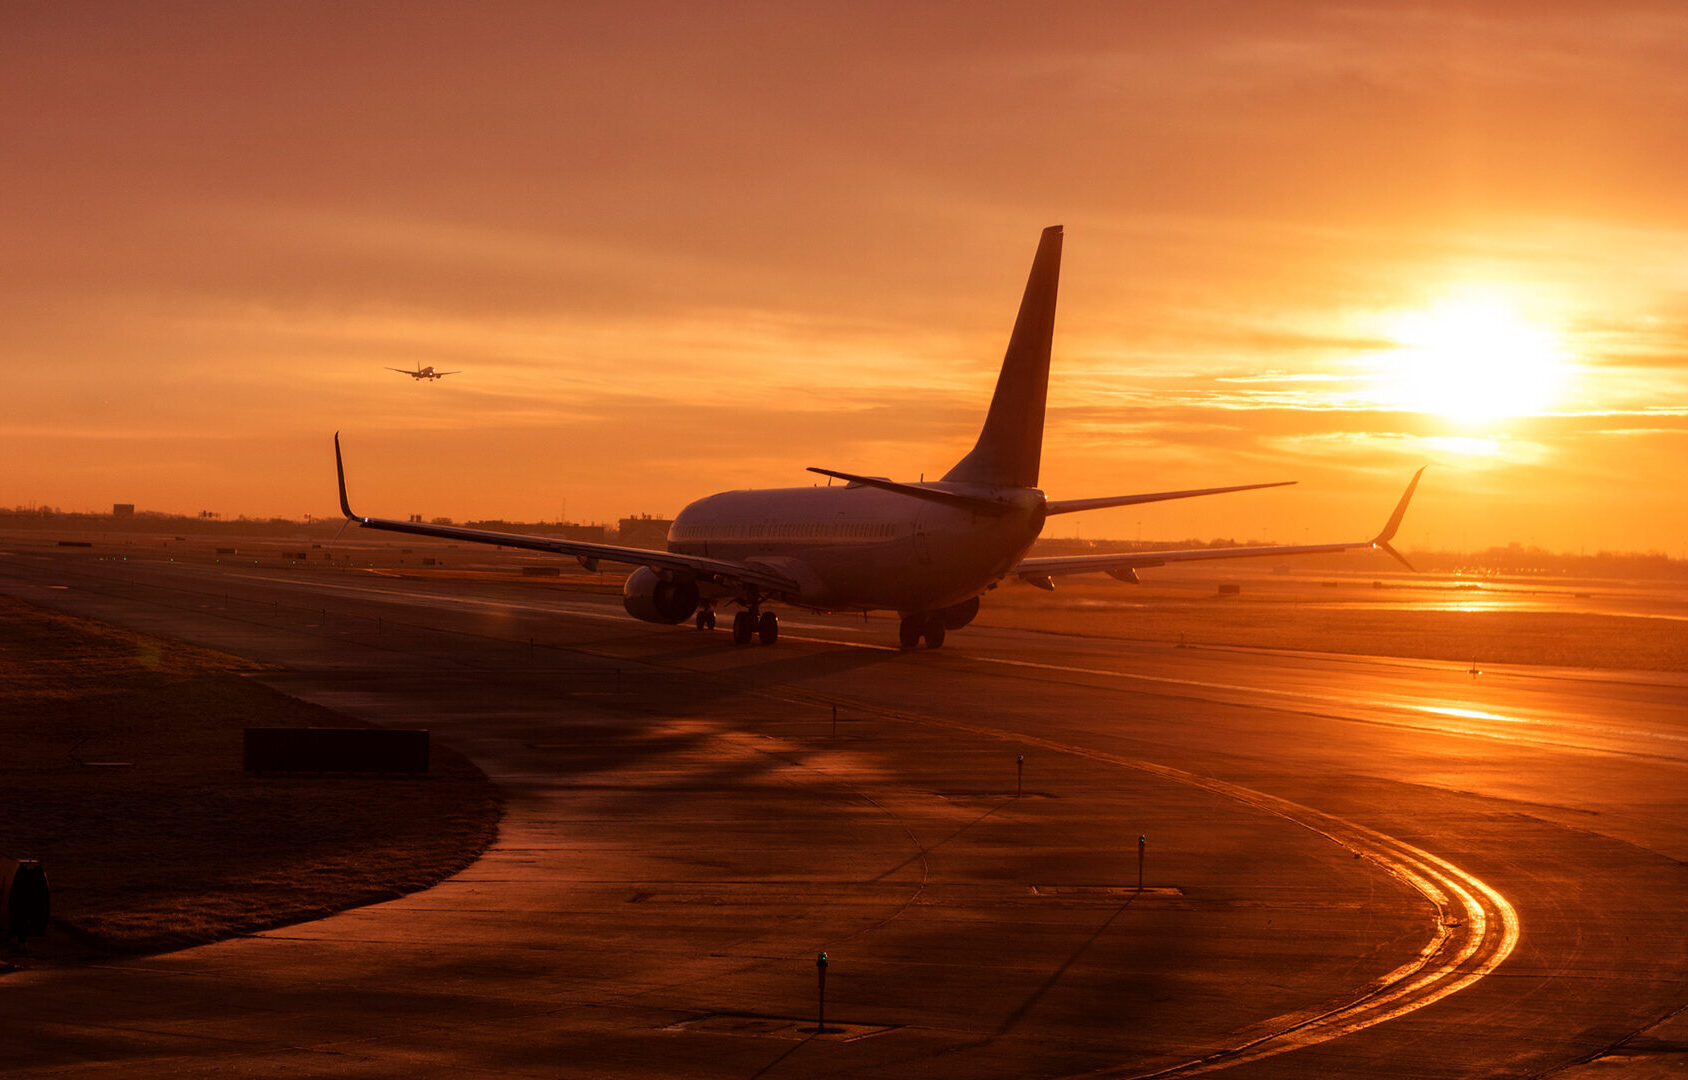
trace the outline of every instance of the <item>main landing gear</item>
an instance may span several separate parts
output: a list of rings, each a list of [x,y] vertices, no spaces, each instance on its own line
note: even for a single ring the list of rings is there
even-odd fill
[[[925,638],[927,649],[938,649],[944,644],[946,629],[941,613],[923,613],[903,617],[899,627],[899,644],[902,649],[913,649],[919,646],[921,639]]]
[[[731,640],[734,645],[750,645],[754,639],[765,645],[772,645],[777,641],[779,634],[778,617],[772,611],[762,611],[758,602],[751,601],[748,607],[735,613],[731,623]],[[695,626],[698,631],[715,630],[717,621],[716,614],[712,606],[699,607],[695,615]]]
[[[732,640],[734,645],[749,645],[753,637],[765,645],[772,645],[778,640],[779,626],[777,616],[771,611],[759,612],[754,607],[735,614],[732,627]]]

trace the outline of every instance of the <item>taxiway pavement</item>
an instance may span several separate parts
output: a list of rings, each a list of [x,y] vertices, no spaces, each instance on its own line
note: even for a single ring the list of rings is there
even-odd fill
[[[240,565],[16,545],[0,557],[0,590],[26,600],[277,664],[277,688],[379,723],[428,727],[488,771],[510,800],[497,845],[470,869],[433,889],[323,920],[166,955],[0,977],[0,1025],[8,1075],[149,1075],[788,1076],[1534,1076],[1587,1062],[1602,1075],[1643,1075],[1681,1057],[1667,1020],[1687,1002],[1688,684],[1681,678],[1520,669],[1479,674],[1436,662],[1198,649],[969,627],[938,652],[897,652],[889,622],[789,616],[779,646],[733,649],[724,635],[651,627],[625,618],[614,600],[531,583],[407,578],[318,566]],[[826,952],[826,1031],[816,1033],[817,953]]]

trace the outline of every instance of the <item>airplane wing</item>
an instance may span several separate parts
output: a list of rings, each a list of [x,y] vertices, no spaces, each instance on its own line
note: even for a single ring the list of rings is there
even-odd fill
[[[1023,559],[1012,572],[1023,580],[1040,588],[1053,589],[1052,576],[1091,572],[1105,572],[1122,580],[1136,581],[1135,571],[1176,562],[1329,553],[1356,548],[1376,548],[1386,552],[1411,570],[1415,569],[1389,543],[1398,529],[1423,469],[1414,476],[1382,531],[1370,540],[1314,545],[1269,545],[1265,546],[1151,551],[1079,556],[1042,557]]]
[[[385,369],[405,374],[415,376],[419,374],[418,370],[410,369],[403,369],[388,367]]]
[[[338,435],[336,432],[335,448],[341,510],[348,520],[364,528],[539,551],[576,558],[592,570],[600,560],[690,575],[726,586],[745,585],[770,594],[795,595],[801,588],[796,580],[774,568],[756,563],[717,559],[659,551],[416,522],[366,517],[355,514],[349,507]]]

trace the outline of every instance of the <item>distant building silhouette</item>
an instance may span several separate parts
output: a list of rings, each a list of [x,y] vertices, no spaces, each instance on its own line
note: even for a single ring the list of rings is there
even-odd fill
[[[499,519],[465,521],[465,527],[478,529],[571,540],[575,541],[601,543],[605,541],[606,526],[602,524],[590,524],[563,522],[543,523],[510,522]]]
[[[570,540],[599,543],[604,542],[606,527],[601,524],[556,523],[552,525],[542,526],[541,530],[544,534]]]
[[[621,518],[618,524],[619,543],[624,546],[666,551],[668,532],[673,523],[671,519],[655,518],[648,514],[643,514],[636,517]]]

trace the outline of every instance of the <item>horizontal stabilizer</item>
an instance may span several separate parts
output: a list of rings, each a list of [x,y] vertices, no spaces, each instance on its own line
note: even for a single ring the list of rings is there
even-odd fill
[[[1286,481],[1201,489],[1197,489],[1086,499],[1049,501],[1046,507],[1046,514],[1053,515],[1111,507],[1180,499],[1289,485],[1294,485],[1297,481]]]
[[[809,466],[807,471],[911,497],[994,516],[999,516],[1010,512],[1013,508],[1011,504],[999,499],[969,495],[922,485],[900,483],[881,478],[869,477]]]

